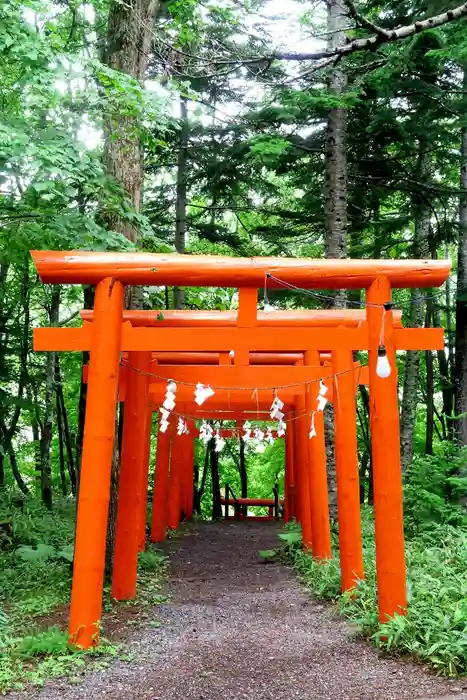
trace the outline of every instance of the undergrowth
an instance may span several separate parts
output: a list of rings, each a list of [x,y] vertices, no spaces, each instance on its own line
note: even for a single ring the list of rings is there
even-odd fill
[[[374,537],[372,511],[367,507],[362,513],[362,521],[365,573],[365,580],[360,582],[353,595],[340,593],[340,570],[338,554],[328,562],[318,562],[301,550],[299,545],[289,546],[288,557],[309,589],[315,596],[336,602],[340,614],[350,621],[379,648],[395,655],[407,654],[432,665],[439,674],[450,676],[465,674],[467,669],[467,534],[462,527],[432,525],[429,533],[423,531],[416,537],[406,539],[408,610],[405,616],[397,615],[385,624],[378,623]],[[334,536],[333,551],[338,553],[338,543]],[[294,531],[294,525],[288,531]]]
[[[99,648],[84,652],[68,648],[67,633],[54,624],[54,612],[69,603],[72,572],[75,507],[74,502],[64,499],[55,503],[53,512],[48,510],[33,499],[18,500],[3,492],[0,504],[0,693],[22,688],[29,683],[41,685],[49,678],[66,675],[77,682],[89,660],[98,665],[107,665],[110,657],[120,650],[105,639],[105,623]],[[104,588],[104,611],[120,625],[118,617],[126,605],[142,607],[135,619],[152,617],[144,611],[150,606],[165,601],[160,591],[164,578],[165,557],[154,548],[139,554],[137,601],[113,605],[110,599],[109,585]]]

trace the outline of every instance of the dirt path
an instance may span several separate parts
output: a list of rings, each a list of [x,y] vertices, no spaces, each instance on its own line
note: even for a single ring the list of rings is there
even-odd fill
[[[348,700],[378,700],[436,698],[465,698],[466,682],[454,682],[438,679],[420,667],[379,657],[376,651],[352,637],[348,628],[334,617],[330,608],[310,599],[301,589],[292,572],[277,564],[262,564],[257,551],[277,545],[275,526],[270,524],[219,523],[192,526],[183,538],[171,543],[171,579],[169,587],[171,602],[154,610],[162,626],[135,631],[129,643],[133,658],[131,662],[116,661],[108,669],[90,672],[80,686],[70,686],[64,681],[51,682],[44,690],[25,693],[27,697],[54,700],[104,699],[123,700]]]

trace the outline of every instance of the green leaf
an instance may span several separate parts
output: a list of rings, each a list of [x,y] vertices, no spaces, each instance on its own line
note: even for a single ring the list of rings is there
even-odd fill
[[[289,532],[287,533],[281,533],[279,534],[279,538],[283,540],[289,544],[293,544],[298,543],[301,541],[302,537],[300,532]]]
[[[272,549],[267,549],[259,552],[259,556],[264,560],[268,561],[273,559],[277,556],[277,551]]]
[[[73,544],[69,544],[64,547],[57,552],[57,556],[60,558],[64,559],[72,563],[74,558],[74,546]]]
[[[55,548],[42,543],[39,543],[36,548],[27,545],[23,545],[17,548],[15,552],[16,555],[25,561],[33,562],[33,563],[46,560],[55,555]]]

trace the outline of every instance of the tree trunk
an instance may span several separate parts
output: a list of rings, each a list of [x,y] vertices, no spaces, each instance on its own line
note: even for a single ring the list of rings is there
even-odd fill
[[[79,397],[77,422],[78,426],[75,450],[76,472],[76,493],[79,489],[79,477],[81,466],[81,460],[84,430],[86,405],[87,391],[87,384],[83,380],[83,376],[81,376],[80,394]],[[93,308],[94,292],[94,287],[83,287],[83,304],[84,308],[89,310]],[[89,361],[89,352],[83,352],[82,357],[82,367],[86,366]]]
[[[450,350],[447,358],[445,349],[437,351],[436,355],[438,362],[443,403],[442,416],[442,420],[443,440],[453,440],[453,423],[452,418],[454,403],[454,387],[450,376],[449,359]],[[431,308],[431,316],[434,327],[440,327],[441,324],[439,311],[439,307],[434,300],[430,300],[427,305]]]
[[[327,120],[325,154],[325,181],[324,185],[325,231],[325,258],[345,258],[347,253],[347,231],[348,227],[347,214],[348,179],[346,143],[347,123],[347,112],[344,108],[338,107],[329,111]],[[325,408],[324,421],[327,465],[329,504],[330,518],[337,518],[337,500],[336,469],[334,451],[334,426],[332,405]],[[327,15],[328,49],[332,50],[346,43],[347,10],[344,0],[327,0]],[[346,88],[347,78],[345,71],[340,65],[330,71],[328,86],[330,91],[338,98]],[[334,296],[333,308],[344,308],[346,304],[346,291],[340,291]]]
[[[180,101],[180,114],[181,122],[180,139],[178,151],[176,200],[175,208],[176,214],[175,247],[177,253],[183,254],[185,252],[186,234],[187,187],[187,145],[189,129],[186,98],[182,97]],[[183,309],[185,300],[184,290],[179,287],[174,287],[174,305],[175,309]]]
[[[338,516],[337,511],[337,492],[336,467],[334,437],[334,413],[333,406],[328,404],[324,410],[324,421],[325,443],[326,456],[327,476],[328,493],[329,515],[332,520],[337,520]]]
[[[418,399],[420,356],[419,351],[406,351],[403,389],[400,422],[401,465],[404,472],[411,463],[413,456],[413,450],[414,432]],[[415,223],[413,253],[414,258],[429,258],[431,233],[430,220],[431,212],[426,198],[420,197],[414,204],[414,217]],[[422,327],[425,316],[425,304],[423,300],[427,290],[413,289],[411,295],[411,302],[408,323],[409,327]],[[427,148],[427,144],[422,140],[419,145],[420,150],[419,165],[419,182],[429,182],[431,173],[431,153]]]
[[[19,470],[17,462],[15,453],[11,441],[7,444],[7,450],[9,458],[12,471],[15,481],[20,489],[25,495],[29,495],[29,490],[26,483],[23,479]]]
[[[65,470],[64,442],[63,435],[63,428],[62,419],[61,406],[59,398],[58,393],[56,393],[56,417],[58,434],[59,446],[59,462],[60,476],[62,491],[62,493],[65,497],[67,494],[67,484]]]
[[[0,434],[0,489],[3,489],[5,486],[5,473],[4,464],[5,450],[3,444],[2,445],[1,432]]]
[[[220,487],[219,468],[218,454],[215,450],[214,440],[212,439],[209,443],[210,460],[211,470],[212,494],[212,519],[214,520],[222,518],[221,493]]]
[[[362,401],[364,413],[364,419],[359,420],[362,427],[363,437],[365,441],[367,458],[368,486],[368,498],[367,500],[368,504],[373,504],[373,479],[372,456],[371,446],[370,425],[369,414],[370,416],[370,400],[368,388],[363,385],[359,385],[359,391]]]
[[[104,58],[106,64],[112,69],[128,76],[143,84],[148,64],[154,21],[159,5],[159,0],[130,0],[124,3],[111,0],[108,19],[107,47]],[[106,111],[104,123],[105,134],[104,159],[107,170],[125,190],[129,200],[136,211],[140,210],[143,173],[142,153],[140,144],[138,116],[128,115],[120,110],[118,104],[114,112]],[[107,221],[111,228],[124,234],[131,242],[138,243],[138,230],[128,222],[114,218]]]
[[[344,108],[331,109],[328,115],[326,136],[325,159],[325,229],[326,233],[325,248],[325,254],[327,258],[344,258],[347,250],[347,164],[346,147],[347,113]],[[341,0],[327,0],[327,29],[329,37],[328,48],[332,50],[346,43],[346,4]],[[337,96],[341,95],[347,84],[347,77],[345,72],[340,66],[331,70],[329,82],[329,89]]]
[[[462,191],[459,203],[459,223],[457,277],[456,324],[455,343],[455,361],[454,376],[455,398],[455,432],[457,443],[461,446],[467,446],[467,126],[463,126],[461,130],[461,140],[460,187]],[[465,94],[467,90],[467,66],[464,66],[463,89]]]
[[[41,491],[41,483],[42,465],[41,456],[40,433],[41,424],[36,393],[34,388],[29,384],[26,388],[26,392],[28,399],[33,406],[30,417],[34,448],[34,465],[35,463],[34,486],[37,497],[40,497]]]
[[[248,486],[246,464],[245,448],[245,444],[244,440],[240,436],[239,443],[239,469],[241,484],[241,498],[248,498]],[[247,516],[247,505],[242,506],[242,511],[243,515]]]
[[[109,11],[107,41],[105,56],[105,63],[112,69],[120,72],[143,84],[148,64],[155,17],[160,5],[160,0],[129,0],[124,3],[112,0]],[[141,198],[144,169],[139,130],[138,116],[125,114],[117,105],[116,109],[105,114],[104,123],[105,142],[104,147],[104,160],[108,173],[112,175],[122,187],[135,211],[139,212],[141,208]],[[115,537],[117,494],[119,471],[118,437],[116,433],[114,454],[112,468],[106,555],[106,572],[111,571],[113,558],[113,544]],[[107,216],[107,225],[112,229],[120,232],[133,243],[138,243],[138,230],[130,222]],[[142,304],[142,289],[136,288],[126,288],[125,303],[127,309],[141,308]]]
[[[50,450],[52,437],[53,415],[53,403],[55,368],[55,352],[52,351],[47,354],[45,388],[45,395],[44,399],[45,403],[40,442],[41,462],[41,493],[42,499],[47,508],[51,509],[52,505],[52,474]],[[51,302],[49,312],[49,322],[52,327],[57,326],[59,322],[60,298],[60,287],[56,285],[52,287],[51,296]]]
[[[204,493],[207,475],[209,467],[210,459],[210,453],[209,446],[206,446],[205,456],[204,461],[203,470],[200,485],[196,480],[195,485],[196,485],[195,492],[194,510],[197,514],[201,514],[201,503],[202,497]]]
[[[70,480],[71,493],[75,497],[77,492],[76,473],[74,460],[72,440],[70,435],[67,411],[65,403],[62,383],[61,378],[60,361],[59,354],[56,352],[55,361],[55,388],[57,399],[57,410],[59,406],[61,419],[62,437],[67,457],[67,467]]]
[[[434,370],[433,355],[431,350],[425,351],[426,367],[426,387],[427,391],[426,408],[426,427],[425,450],[425,454],[432,455],[433,451],[434,419],[434,413],[435,409],[434,402]],[[431,302],[428,302],[425,323],[425,327],[430,327],[432,315]]]
[[[27,485],[23,479],[19,470],[14,449],[3,419],[0,414],[0,436],[2,449],[3,453],[8,455],[14,479],[20,489],[26,496],[30,493]]]

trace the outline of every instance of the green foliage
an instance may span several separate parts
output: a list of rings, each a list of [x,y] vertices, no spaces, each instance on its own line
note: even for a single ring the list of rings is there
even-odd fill
[[[467,526],[467,518],[465,510],[461,504],[467,494],[467,478],[463,476],[465,472],[466,450],[457,450],[449,443],[444,443],[434,456],[426,455],[416,455],[406,474],[406,482],[404,490],[405,512],[405,527],[408,535],[423,534],[428,537],[432,532],[438,533],[437,526],[452,525],[463,527]]]
[[[154,549],[148,549],[148,550],[140,552],[138,558],[139,566],[139,570],[145,572],[157,571],[164,567],[165,563],[167,562],[167,558],[160,550]]]
[[[23,658],[28,659],[45,656],[51,654],[68,654],[68,638],[67,633],[62,631],[58,627],[54,626],[24,637],[14,646],[14,653]]]
[[[55,553],[54,547],[40,543],[34,548],[28,545],[21,545],[15,552],[18,557],[25,561],[32,563],[43,561],[52,557]]]
[[[314,594],[325,599],[336,601],[341,614],[345,617],[380,648],[395,654],[408,654],[433,665],[438,673],[453,676],[465,673],[467,669],[467,645],[465,633],[467,622],[466,594],[467,550],[467,534],[463,528],[446,525],[434,529],[429,543],[423,535],[406,542],[408,601],[408,613],[404,616],[397,616],[381,626],[378,621],[373,523],[371,509],[363,509],[363,534],[365,577],[351,594],[340,595],[340,571],[338,555],[325,562],[317,562],[309,555],[300,550],[296,550],[293,557],[294,565],[305,583]],[[337,543],[334,537],[333,551],[338,552]]]

